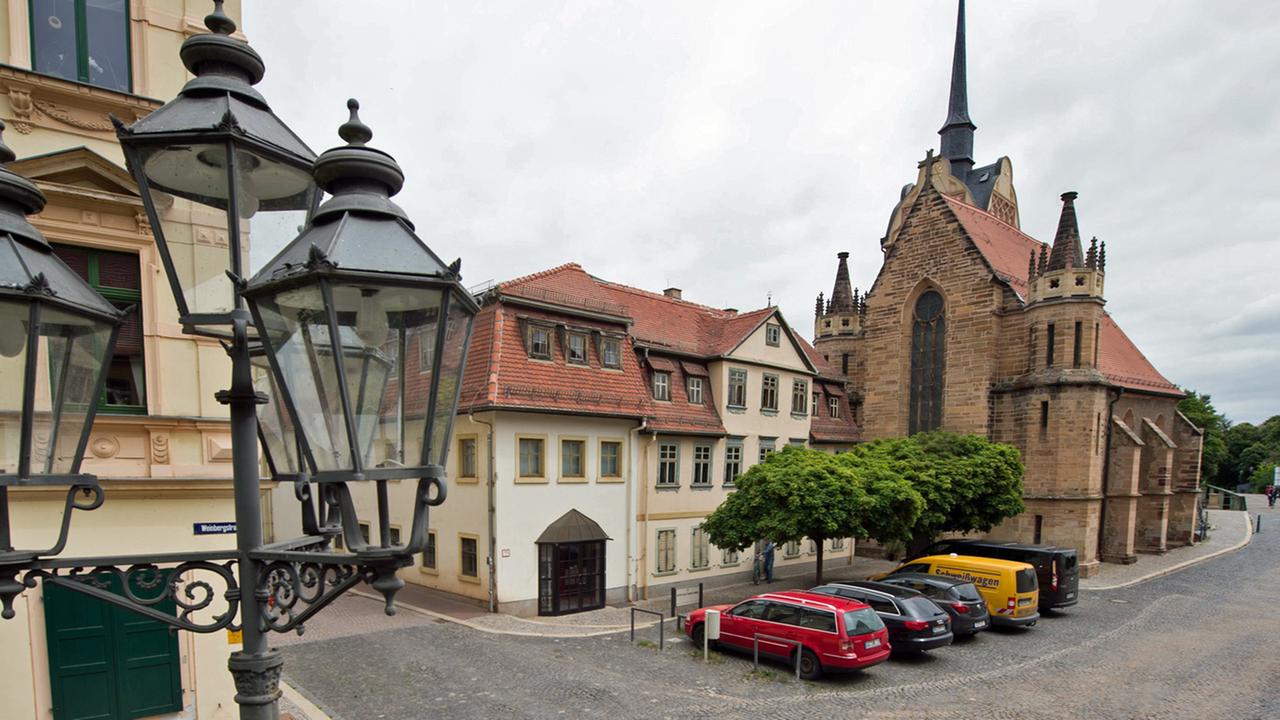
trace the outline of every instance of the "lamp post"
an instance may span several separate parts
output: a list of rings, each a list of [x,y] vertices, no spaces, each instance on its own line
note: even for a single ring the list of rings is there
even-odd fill
[[[60,481],[71,485],[59,545],[46,551],[20,553],[9,547],[7,506],[0,518],[0,594],[9,618],[13,597],[39,580],[76,590],[190,632],[242,629],[244,646],[229,658],[242,720],[276,719],[282,658],[267,642],[269,631],[301,631],[304,621],[362,581],[384,594],[387,614],[394,613],[394,595],[404,584],[395,573],[426,547],[429,508],[445,500],[444,466],[472,322],[479,307],[459,282],[460,260],[446,266],[416,234],[408,216],[390,198],[402,188],[404,174],[390,155],[367,146],[373,132],[359,120],[354,99],[338,135],[347,143],[315,157],[252,87],[264,74],[263,62],[248,45],[231,37],[235,27],[217,1],[206,21],[211,33],[191,37],[182,44],[181,59],[194,76],[175,99],[129,127],[114,120],[130,171],[137,182],[185,333],[222,338],[232,362],[231,386],[215,396],[230,409],[237,550],[60,559],[77,488],[85,488],[93,499],[75,506],[91,510],[102,504],[102,492],[90,476],[77,475],[93,413],[89,404],[73,457],[55,462],[31,450],[32,394],[25,386],[19,443],[11,443],[7,415],[0,426],[0,494],[6,484]],[[73,344],[78,351],[65,367],[87,367],[99,387],[119,314],[87,288],[41,295],[45,280],[27,279],[34,290],[0,291],[0,360],[11,354],[2,330],[25,310],[28,356],[46,329],[74,325],[39,345],[49,351]],[[243,221],[266,211],[296,213],[308,222],[298,235],[249,282],[244,279]],[[274,479],[294,483],[304,535],[264,545],[261,527],[259,441]],[[15,210],[38,211],[30,183],[0,170],[0,242],[36,257],[43,242]],[[417,479],[408,542],[391,542],[388,481]],[[377,499],[377,537],[364,538],[349,483],[373,483]],[[226,253],[192,241],[190,224],[225,222]],[[112,594],[95,577],[113,574],[124,594]],[[80,320],[55,325],[51,308]],[[28,471],[33,458],[46,462],[44,477]],[[29,302],[10,313],[10,294]],[[163,601],[177,605],[177,615],[156,609]],[[332,541],[340,532],[347,542],[340,552]],[[6,261],[0,262],[0,284],[8,281]],[[318,205],[321,188],[332,197]],[[80,356],[97,350],[92,364]],[[224,588],[219,597],[209,576]]]

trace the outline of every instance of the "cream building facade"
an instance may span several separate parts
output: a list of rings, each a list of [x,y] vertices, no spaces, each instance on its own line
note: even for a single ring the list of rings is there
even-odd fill
[[[177,55],[184,38],[206,31],[202,20],[212,7],[206,0],[7,0],[0,15],[0,116],[7,126],[4,139],[19,157],[9,168],[33,180],[49,200],[45,211],[31,219],[66,260],[116,305],[136,307],[122,333],[85,456],[84,469],[100,477],[107,502],[96,511],[75,513],[64,557],[234,549],[234,535],[195,535],[195,524],[233,521],[230,432],[225,409],[213,397],[229,383],[230,364],[217,342],[184,335],[137,189],[127,171],[108,115],[133,123],[176,95],[188,77]],[[0,622],[0,644],[4,649],[0,686],[5,718],[39,720],[84,717],[171,717],[212,719],[238,716],[226,658],[236,648],[225,631],[204,635],[146,628],[98,601],[36,587],[16,601],[17,618]],[[17,547],[50,546],[63,508],[60,490],[25,488],[10,491]],[[225,219],[200,216],[176,204],[165,215],[190,245],[179,250],[179,271],[194,277],[208,253],[226,253]],[[72,655],[91,650],[76,638],[79,631],[99,652],[91,664],[73,668]],[[224,10],[238,22],[241,3],[231,0]],[[140,670],[138,651],[150,642]]]
[[[708,543],[699,523],[733,491],[733,479],[773,451],[794,444],[838,451],[859,440],[839,378],[773,307],[744,313],[685,302],[676,289],[653,293],[604,281],[571,264],[500,284],[486,294],[475,323],[447,466],[448,498],[430,516],[431,546],[400,577],[409,582],[467,598],[492,610],[524,615],[559,615],[666,593],[670,587],[740,582],[752,573],[752,553],[724,552]],[[775,567],[780,574],[814,566],[817,548],[805,541],[778,548]],[[832,565],[848,562],[854,550],[852,539],[827,541],[825,561]],[[392,513],[407,528],[410,506],[393,500],[413,490],[406,484],[393,491]],[[377,501],[369,491],[357,499],[361,513],[373,513]],[[277,517],[277,528],[297,520]]]

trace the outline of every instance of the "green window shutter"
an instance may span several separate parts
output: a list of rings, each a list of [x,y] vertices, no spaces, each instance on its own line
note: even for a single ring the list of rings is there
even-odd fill
[[[72,590],[45,583],[44,588],[51,681],[55,720],[118,719],[143,717],[182,710],[179,655],[176,634],[164,624]],[[135,578],[133,593],[141,597],[155,595],[157,589],[140,586]],[[107,581],[107,589],[119,593],[118,581],[112,576],[100,575],[97,579]],[[177,609],[171,600],[154,606],[159,610],[172,613]]]

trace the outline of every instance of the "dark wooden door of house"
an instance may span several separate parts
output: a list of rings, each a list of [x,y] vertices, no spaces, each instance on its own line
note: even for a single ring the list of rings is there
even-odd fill
[[[112,720],[143,717],[182,710],[179,655],[176,634],[163,624],[71,589],[44,583],[45,616],[54,720]],[[120,588],[114,576],[100,575],[95,579],[106,589],[118,593]],[[175,605],[171,601],[155,606],[160,610],[173,613]],[[152,592],[146,588],[133,588],[144,597]]]
[[[572,613],[604,607],[605,557],[603,540],[590,542],[539,544],[539,615],[555,615]]]

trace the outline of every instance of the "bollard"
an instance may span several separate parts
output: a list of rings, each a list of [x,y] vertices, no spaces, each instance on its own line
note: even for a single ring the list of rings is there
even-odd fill
[[[1255,533],[1259,533],[1261,526],[1261,514],[1256,515],[1256,522]]]
[[[677,590],[675,587],[671,587],[670,596],[671,616],[675,617],[677,613]]]
[[[704,603],[703,590],[703,583],[699,581],[698,588],[698,607],[700,608],[705,607]]]

